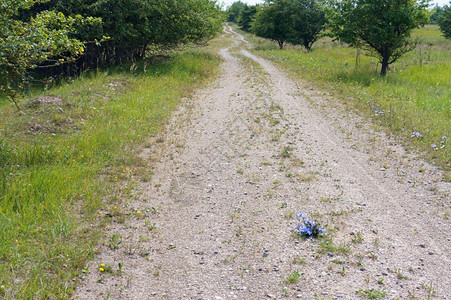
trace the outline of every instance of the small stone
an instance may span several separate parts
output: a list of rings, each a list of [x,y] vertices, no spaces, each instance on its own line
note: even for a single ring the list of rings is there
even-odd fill
[[[271,294],[267,293],[267,295],[266,295],[268,298],[275,299],[275,296]]]
[[[329,252],[326,254],[330,257],[333,257],[335,255],[333,253]]]
[[[430,255],[434,255],[434,252],[430,251],[427,253]]]

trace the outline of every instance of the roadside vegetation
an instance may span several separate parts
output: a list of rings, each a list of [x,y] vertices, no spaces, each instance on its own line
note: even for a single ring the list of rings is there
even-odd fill
[[[169,59],[155,64],[131,63],[85,75],[74,81],[46,91],[40,91],[21,102],[22,113],[11,104],[5,102],[0,109],[0,202],[0,296],[13,299],[48,298],[66,298],[71,292],[88,259],[94,256],[96,243],[102,242],[102,208],[109,205],[117,207],[131,199],[129,192],[137,180],[149,180],[151,173],[150,163],[137,157],[143,146],[151,147],[150,138],[160,131],[173,110],[180,101],[209,78],[214,77],[219,64],[218,58],[204,52],[194,50],[174,55]]]
[[[316,47],[308,53],[294,47],[281,51],[277,50],[277,44],[248,35],[249,39],[257,45],[256,53],[261,56],[280,64],[298,78],[312,82],[318,87],[330,93],[348,105],[357,109],[394,133],[404,138],[408,145],[415,145],[437,164],[449,170],[451,166],[451,142],[449,137],[451,133],[451,52],[451,41],[444,38],[436,25],[429,25],[423,28],[415,30],[413,34],[422,40],[415,50],[407,54],[391,67],[389,74],[385,77],[377,76],[381,66],[376,59],[358,54],[357,50],[335,42],[326,37],[318,41]]]
[[[392,1],[390,5],[384,6],[385,14],[379,14],[381,5],[377,0],[355,0],[332,2],[311,1],[312,5],[302,6],[308,0],[278,0],[255,6],[255,13],[248,28],[247,38],[256,45],[256,54],[280,64],[290,71],[295,77],[310,81],[323,90],[331,93],[348,105],[371,117],[391,132],[403,137],[408,145],[414,145],[437,164],[447,169],[451,168],[451,142],[449,138],[451,131],[451,50],[451,40],[447,39],[446,29],[449,7],[434,7],[430,13],[426,13],[427,3],[423,1]],[[236,2],[229,9],[228,20],[237,23],[239,28],[245,30],[243,12],[246,7]],[[317,24],[316,31],[296,20],[303,20],[302,14],[313,8],[325,12],[316,16]],[[302,38],[301,32],[310,33],[315,31],[308,48]],[[379,21],[389,17],[393,22]],[[430,25],[422,26],[427,23],[435,23],[441,25]],[[272,30],[262,31],[262,23],[264,28]],[[323,21],[324,14],[327,20]]]
[[[178,103],[209,78],[214,77],[219,64],[217,57],[196,50],[173,55],[170,59],[155,64],[131,63],[85,75],[74,81],[46,91],[39,91],[20,103],[23,108],[21,113],[11,104],[4,104],[0,109],[0,202],[0,296],[13,299],[48,298],[66,298],[71,292],[88,259],[94,256],[96,243],[102,242],[102,208],[109,205],[118,207],[130,199],[130,191],[137,180],[149,180],[151,173],[150,163],[139,158],[138,154],[149,141],[162,127]]]
[[[87,272],[86,263],[95,253],[97,244],[102,243],[105,224],[104,208],[111,205],[119,208],[131,198],[130,192],[138,180],[147,181],[151,175],[151,163],[137,156],[144,147],[152,147],[151,138],[164,128],[165,123],[182,99],[214,77],[218,69],[219,59],[204,47],[200,48],[195,44],[204,44],[221,30],[222,14],[214,1],[205,0],[183,1],[90,1],[90,5],[63,0],[37,1],[8,0],[0,3],[0,76],[0,257],[0,299],[64,299],[70,297],[81,275]],[[164,22],[164,26],[153,26],[150,21]],[[114,7],[116,14],[109,14]]]

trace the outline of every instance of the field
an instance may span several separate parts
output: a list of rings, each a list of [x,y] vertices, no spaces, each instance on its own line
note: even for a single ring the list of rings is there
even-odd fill
[[[149,180],[152,166],[145,165],[137,156],[152,136],[161,130],[173,110],[182,99],[217,73],[218,57],[194,49],[153,64],[142,63],[125,65],[85,75],[75,81],[44,91],[36,91],[21,102],[21,112],[4,99],[0,106],[0,220],[0,297],[23,299],[66,298],[71,292],[88,259],[93,258],[96,243],[100,241],[105,224],[98,221],[99,213],[105,205],[118,205],[128,200],[128,194],[138,176],[143,180]]]
[[[451,166],[451,127],[451,40],[446,40],[441,34],[437,26],[429,25],[415,31],[414,35],[420,42],[415,50],[409,53],[393,64],[386,78],[379,77],[380,66],[375,58],[368,57],[361,53],[357,56],[357,50],[335,42],[326,37],[321,39],[313,46],[313,50],[309,53],[293,46],[279,52],[275,43],[248,35],[249,39],[257,45],[255,53],[281,65],[297,78],[312,82],[321,89],[332,93],[332,95],[355,108],[365,116],[369,116],[385,127],[390,132],[403,137],[406,145],[414,146],[437,164],[448,170]]]

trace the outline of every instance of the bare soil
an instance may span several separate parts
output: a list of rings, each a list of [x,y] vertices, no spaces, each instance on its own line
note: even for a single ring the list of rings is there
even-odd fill
[[[152,147],[143,150],[142,157],[154,162],[154,174],[151,182],[140,182],[134,192],[137,197],[117,209],[131,213],[132,217],[107,229],[107,240],[99,246],[99,253],[90,266],[73,299],[362,299],[385,295],[384,299],[451,299],[451,222],[448,215],[451,210],[451,184],[444,181],[442,172],[421,159],[417,154],[407,153],[394,137],[389,137],[362,118],[347,110],[328,95],[301,81],[294,80],[269,62],[250,53],[249,43],[227,26],[221,39],[233,39],[233,45],[220,51],[223,58],[222,72],[216,82],[186,101],[173,118],[166,131]],[[302,239],[295,235],[298,212],[303,212],[326,228],[326,235],[319,239]],[[98,270],[101,263],[113,268],[104,272]],[[122,272],[118,272],[118,263],[123,265]]]

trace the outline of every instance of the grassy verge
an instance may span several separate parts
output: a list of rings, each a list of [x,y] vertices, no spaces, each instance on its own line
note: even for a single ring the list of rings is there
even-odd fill
[[[391,70],[386,78],[379,77],[380,66],[375,59],[362,55],[357,58],[359,63],[356,67],[356,50],[333,42],[328,37],[318,41],[309,54],[296,47],[289,47],[283,51],[277,50],[274,43],[247,35],[255,45],[257,54],[282,66],[297,78],[310,81],[320,88],[331,92],[336,99],[340,99],[365,115],[370,116],[380,124],[399,136],[403,136],[408,145],[413,145],[437,164],[447,169],[451,167],[451,41],[441,36],[437,26],[427,26],[413,33],[422,41],[417,48],[391,66]]]
[[[120,203],[126,190],[131,188],[130,171],[143,175],[150,170],[147,163],[138,158],[137,153],[145,142],[160,130],[182,98],[214,76],[218,70],[219,58],[201,51],[187,51],[163,62],[148,65],[143,63],[130,65],[86,75],[70,84],[65,84],[22,102],[23,112],[19,113],[14,106],[4,101],[0,106],[0,238],[0,297],[19,299],[68,298],[86,262],[95,252],[95,244],[101,236],[98,214],[108,197],[110,203]]]

